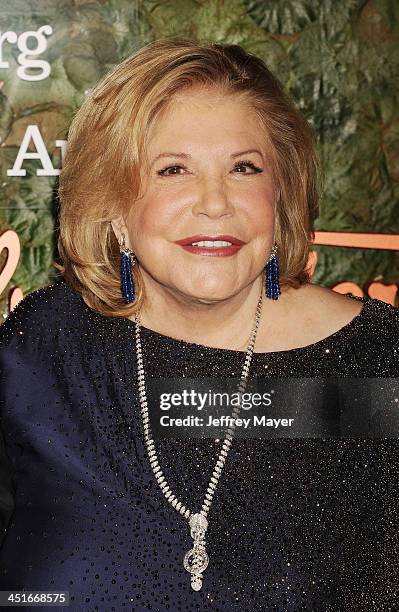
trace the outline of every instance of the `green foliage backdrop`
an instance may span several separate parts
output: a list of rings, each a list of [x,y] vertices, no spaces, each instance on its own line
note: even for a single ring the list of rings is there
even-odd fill
[[[25,160],[26,177],[7,177],[6,170],[12,167],[27,125],[38,124],[55,169],[60,165],[59,149],[55,145],[56,139],[66,139],[69,122],[88,90],[112,67],[150,41],[162,37],[187,36],[197,39],[239,44],[260,56],[277,75],[314,128],[325,174],[325,185],[316,230],[399,233],[399,106],[399,3],[395,0],[223,0],[109,0],[12,0],[0,0],[1,32],[35,30],[47,23],[54,28],[42,57],[51,63],[51,77],[34,83],[21,80],[16,75],[18,48],[9,44],[3,44],[3,59],[10,61],[10,69],[0,69],[0,170],[1,174],[0,229],[11,228],[18,233],[23,247],[20,262],[9,286],[19,285],[25,294],[52,281],[57,275],[52,263],[56,256],[55,233],[57,177],[38,177],[35,170],[42,165],[36,160]],[[362,285],[373,279],[396,284],[399,280],[399,253],[394,251],[315,246],[319,259],[314,282],[327,286],[346,280]],[[6,290],[0,304],[4,313]]]

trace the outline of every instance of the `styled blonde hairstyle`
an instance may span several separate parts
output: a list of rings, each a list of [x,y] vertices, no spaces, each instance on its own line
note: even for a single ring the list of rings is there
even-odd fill
[[[89,93],[70,124],[66,154],[59,178],[59,232],[58,249],[62,265],[54,264],[69,284],[79,293],[90,307],[105,315],[129,317],[135,314],[145,296],[139,266],[133,266],[136,301],[126,305],[121,294],[120,251],[110,220],[126,214],[141,192],[140,168],[147,164],[146,144],[149,130],[176,93],[193,86],[217,88],[227,95],[240,95],[256,114],[265,130],[265,138],[273,146],[274,174],[279,194],[276,213],[276,237],[281,286],[297,287],[311,280],[306,268],[314,233],[314,221],[318,214],[318,194],[319,164],[315,149],[312,130],[304,117],[285,93],[281,84],[261,59],[238,46],[210,42],[202,43],[182,38],[158,40],[147,45],[115,67]]]

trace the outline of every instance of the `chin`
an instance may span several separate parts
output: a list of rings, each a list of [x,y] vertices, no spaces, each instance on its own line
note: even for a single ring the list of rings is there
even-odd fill
[[[210,304],[221,301],[226,300],[234,296],[238,291],[229,290],[221,291],[219,287],[216,291],[214,288],[209,290],[204,290],[198,293],[198,287],[197,290],[192,292],[183,292],[192,299],[193,299],[205,304]]]

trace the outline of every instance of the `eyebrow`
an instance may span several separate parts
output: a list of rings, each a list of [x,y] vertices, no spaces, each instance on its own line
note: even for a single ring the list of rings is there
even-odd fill
[[[155,157],[152,163],[153,164],[159,159],[165,157],[175,157],[187,159],[190,159],[192,156],[188,154],[184,153],[168,152],[164,152]],[[233,153],[230,158],[235,158],[242,155],[250,153],[257,153],[263,157],[263,156],[260,150],[256,149],[249,149],[234,153]]]

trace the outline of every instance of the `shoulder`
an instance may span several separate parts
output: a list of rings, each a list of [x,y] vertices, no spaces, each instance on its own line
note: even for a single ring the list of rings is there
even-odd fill
[[[70,285],[63,281],[58,283],[45,286],[27,294],[15,307],[0,326],[0,349],[13,348],[20,350],[43,351],[51,354],[53,347],[54,351],[62,351],[62,347],[82,342],[86,338],[86,334],[90,329],[97,314],[86,305],[80,294],[73,290]]]
[[[330,337],[344,344],[359,366],[359,371],[363,372],[368,376],[394,377],[399,376],[399,308],[376,298],[360,297],[351,293],[341,294],[331,289],[309,284],[295,297],[298,308],[303,313],[301,320],[306,328],[306,321],[315,335],[314,341]]]
[[[353,327],[353,350],[361,370],[365,376],[378,378],[383,377],[399,378],[399,308],[375,298],[370,298],[365,301],[362,311],[356,319],[356,323]]]
[[[342,294],[332,289],[309,283],[307,283],[299,288],[296,293],[296,297],[301,308],[304,311],[316,322],[322,323],[327,327],[329,326],[338,328],[345,324],[362,310],[362,306],[367,298],[359,298],[350,293]]]
[[[363,304],[362,300],[353,299],[336,291],[310,283],[306,283],[298,288],[285,288],[281,301],[281,305],[277,304],[268,305],[269,309],[273,308],[269,315],[275,322],[274,330],[268,332],[276,337],[274,341],[277,345],[279,350],[288,348],[309,346],[332,335],[345,326],[361,312]],[[291,346],[286,347],[285,344],[289,339]]]
[[[73,305],[73,292],[69,290],[65,283],[56,283],[38,289],[27,294],[15,307],[0,326],[0,344],[5,343],[9,339],[17,335],[22,337],[26,335],[30,336],[50,333],[54,330],[54,326],[65,323],[65,314],[70,312]]]
[[[399,308],[393,305],[378,299],[365,297],[360,298],[349,293],[342,297],[355,302],[359,310],[347,325],[348,335],[351,350],[364,375],[372,377],[399,377]]]
[[[54,307],[56,308],[66,301],[70,302],[76,292],[73,292],[68,284],[64,282],[58,282],[56,283],[47,285],[26,294],[23,298],[8,315],[6,322],[13,320],[29,317],[39,317],[50,312],[54,312]]]
[[[356,318],[362,319],[363,323],[371,325],[376,329],[383,328],[386,324],[398,339],[399,308],[381,300],[365,296],[359,297],[349,292],[342,294],[331,289],[311,284],[307,284],[303,289],[301,299],[301,310],[305,311],[315,323],[324,325],[326,330],[330,329],[330,333],[334,333],[334,328],[338,329],[350,323]]]
[[[370,339],[376,336],[380,338],[385,345],[397,349],[399,346],[399,308],[391,304],[375,298],[365,298],[363,302],[363,306],[359,320],[362,324],[363,328],[370,334]]]
[[[45,351],[51,355],[57,354],[61,356],[68,350],[70,355],[73,349],[88,351],[92,353],[97,351],[101,352],[105,345],[117,344],[117,339],[122,336],[126,328],[125,322],[121,318],[105,316],[89,307],[85,302],[81,294],[73,289],[69,283],[62,281],[38,289],[26,295],[16,306],[0,326],[0,350],[9,347],[17,348],[22,350],[29,349],[38,353]]]

